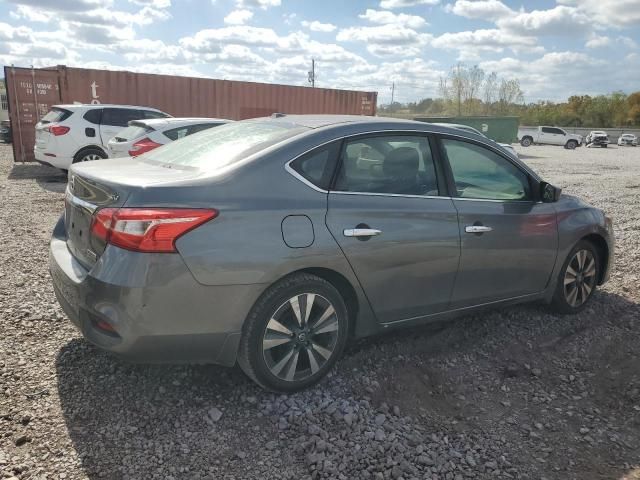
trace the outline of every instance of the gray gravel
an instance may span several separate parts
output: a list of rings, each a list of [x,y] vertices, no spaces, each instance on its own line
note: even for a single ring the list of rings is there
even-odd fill
[[[13,165],[10,148],[0,145],[0,461],[0,477],[28,479],[265,479],[269,478],[396,479],[640,479],[640,275],[640,148],[579,149],[574,152],[555,147],[520,148],[525,160],[551,181],[601,207],[614,217],[618,246],[612,281],[597,294],[590,308],[574,318],[550,315],[543,306],[532,305],[474,315],[452,322],[361,341],[351,346],[333,374],[314,389],[291,396],[278,396],[260,391],[237,370],[208,366],[150,366],[126,364],[88,345],[68,323],[54,298],[47,271],[48,236],[63,207],[64,177],[43,166]]]

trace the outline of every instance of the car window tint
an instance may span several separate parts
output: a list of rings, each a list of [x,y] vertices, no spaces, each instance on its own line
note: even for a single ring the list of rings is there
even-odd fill
[[[188,134],[189,135],[212,128],[223,124],[221,123],[205,123],[207,124],[202,124],[190,125]]]
[[[556,133],[555,130],[555,129],[547,127],[542,127],[541,130],[544,133]]]
[[[298,158],[291,163],[291,168],[307,180],[316,186],[324,190],[328,190],[331,179],[339,151],[339,141],[334,143],[320,147]]]
[[[144,118],[146,119],[165,118],[169,117],[169,115],[162,112],[147,110],[143,110],[142,113]]]
[[[549,130],[551,130],[551,133],[562,135],[565,135],[565,132],[562,130],[557,128],[553,128]]]
[[[40,123],[45,124],[64,121],[71,116],[73,112],[65,109],[54,107],[45,115],[40,119]]]
[[[83,118],[87,121],[93,124],[98,125],[100,124],[101,120],[102,113],[102,109],[100,108],[97,108],[89,110],[84,114]]]
[[[442,139],[443,147],[453,175],[458,197],[467,198],[502,200],[526,200],[530,198],[530,189],[528,176],[516,166],[496,153],[484,147],[472,143],[449,139]]]
[[[106,108],[103,110],[102,121],[103,125],[127,127],[129,121],[141,119],[141,112],[136,109],[110,108]]]
[[[345,146],[336,180],[334,190],[339,191],[412,195],[438,195],[438,190],[435,169],[428,138],[420,136],[393,135],[395,136],[378,136],[348,141]]]
[[[174,141],[182,138],[188,135],[189,130],[189,126],[184,126],[176,128],[163,132],[165,136]]]

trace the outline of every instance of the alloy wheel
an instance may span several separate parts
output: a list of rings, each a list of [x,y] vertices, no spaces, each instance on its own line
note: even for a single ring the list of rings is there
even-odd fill
[[[595,287],[596,281],[596,261],[592,251],[583,249],[576,252],[568,264],[565,272],[564,281],[564,292],[565,298],[568,304],[575,308],[579,307],[586,302]]]
[[[82,162],[91,161],[101,160],[102,158],[102,157],[96,154],[88,154],[81,159]]]
[[[290,298],[277,309],[268,322],[263,333],[262,346],[264,359],[271,374],[282,380],[289,381],[298,381],[306,379],[318,372],[332,356],[337,346],[339,333],[339,320],[335,309],[329,300],[319,294],[303,293]]]

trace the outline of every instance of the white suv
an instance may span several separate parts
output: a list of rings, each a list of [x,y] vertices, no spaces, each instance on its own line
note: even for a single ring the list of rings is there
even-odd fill
[[[74,105],[55,105],[36,125],[34,153],[36,161],[47,165],[66,170],[74,163],[108,158],[107,145],[109,140],[132,120],[170,117],[170,115],[155,109],[146,107],[113,105],[72,104]]]

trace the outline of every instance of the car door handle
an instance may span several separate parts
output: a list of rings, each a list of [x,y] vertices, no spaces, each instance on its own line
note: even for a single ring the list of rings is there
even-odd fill
[[[380,230],[368,228],[355,228],[353,229],[344,229],[343,234],[346,237],[368,237],[380,235],[383,232]]]
[[[480,225],[471,225],[465,227],[465,232],[468,233],[480,233],[491,232],[492,228],[488,226]]]

